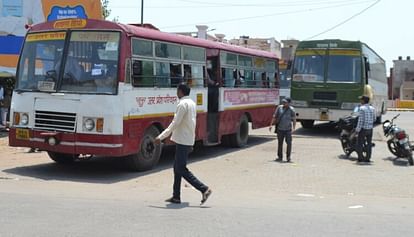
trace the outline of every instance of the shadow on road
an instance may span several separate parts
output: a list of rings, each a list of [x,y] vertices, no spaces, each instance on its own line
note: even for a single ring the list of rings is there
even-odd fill
[[[327,122],[329,123],[318,123],[313,126],[313,128],[305,128],[301,127],[296,130],[295,131],[293,135],[295,136],[312,137],[336,138],[338,138],[339,134],[339,130],[336,127],[336,123],[331,123]]]
[[[0,138],[3,138],[8,136],[8,131],[2,128],[0,128]]]
[[[389,157],[382,159],[385,161],[389,161],[393,163],[393,165],[398,166],[406,167],[410,167],[407,159],[405,158]]]
[[[168,209],[175,210],[187,208],[210,208],[212,207],[201,205],[197,206],[195,205],[191,205],[187,202],[183,202],[179,204],[167,204],[164,206],[157,206],[151,205],[147,207],[158,209]]]
[[[164,149],[158,165],[152,170],[144,172],[128,172],[123,158],[93,158],[89,160],[82,160],[69,165],[60,165],[53,162],[49,163],[28,166],[18,167],[4,170],[2,172],[45,180],[57,180],[77,182],[110,184],[132,179],[163,171],[172,167],[175,153],[174,146],[169,146]],[[225,154],[240,151],[240,148],[231,148],[219,146],[213,147],[196,147],[194,151],[190,154],[188,163],[211,159],[215,159]],[[248,144],[244,149],[265,143],[274,139],[274,136],[250,136]]]

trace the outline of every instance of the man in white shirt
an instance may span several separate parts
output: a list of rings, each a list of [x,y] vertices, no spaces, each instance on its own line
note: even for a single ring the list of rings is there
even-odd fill
[[[173,196],[165,201],[178,204],[181,203],[180,195],[181,183],[181,178],[183,178],[195,188],[202,193],[202,197],[201,204],[205,203],[212,192],[210,188],[197,179],[186,167],[188,155],[194,144],[195,140],[196,116],[196,103],[189,97],[190,89],[187,84],[179,84],[177,88],[177,95],[179,99],[179,102],[173,119],[169,126],[155,139],[155,144],[160,144],[161,142],[172,134],[171,141],[176,142],[176,150],[174,166],[174,175]]]

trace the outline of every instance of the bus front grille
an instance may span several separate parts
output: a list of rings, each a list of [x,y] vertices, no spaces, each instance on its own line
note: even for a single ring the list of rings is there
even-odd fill
[[[313,97],[316,100],[330,100],[335,101],[337,98],[337,93],[335,92],[326,92],[316,91],[318,92],[314,92]]]
[[[67,113],[47,111],[35,111],[35,128],[44,130],[61,131],[73,132],[75,131],[76,119],[76,114],[74,113]]]

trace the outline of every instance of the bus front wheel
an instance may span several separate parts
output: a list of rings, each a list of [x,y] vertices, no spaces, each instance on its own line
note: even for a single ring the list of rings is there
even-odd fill
[[[48,152],[48,156],[54,161],[59,164],[69,164],[74,163],[74,162],[78,157],[78,155],[70,154],[61,153],[53,152]]]
[[[308,129],[313,128],[314,122],[314,120],[301,120],[300,122],[303,128],[307,128]]]
[[[243,147],[247,144],[249,133],[249,126],[248,119],[246,115],[243,115],[240,120],[240,122],[237,130],[236,133],[230,135],[229,139],[231,147],[239,147],[239,148]]]
[[[154,144],[154,140],[160,133],[158,129],[154,126],[150,126],[146,131],[143,136],[139,147],[139,151],[135,154],[130,155],[126,157],[128,167],[134,171],[144,171],[152,169],[158,162],[160,158],[161,154],[161,146]]]

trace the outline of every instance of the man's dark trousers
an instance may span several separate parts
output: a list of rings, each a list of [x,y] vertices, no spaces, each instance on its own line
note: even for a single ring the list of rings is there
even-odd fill
[[[180,198],[181,180],[181,178],[183,178],[195,188],[201,192],[204,193],[209,188],[205,185],[194,176],[194,175],[186,168],[188,155],[192,146],[188,146],[179,144],[176,144],[176,149],[174,167],[174,174],[173,197],[176,198]]]
[[[357,146],[358,160],[359,161],[370,161],[372,150],[372,145],[373,129],[361,129],[361,130],[358,134]],[[366,160],[364,160],[364,159],[362,155],[362,149],[364,141],[368,142],[367,143],[367,149],[366,154],[367,152],[367,156]]]
[[[286,153],[287,159],[290,159],[291,155],[292,141],[292,134],[291,130],[278,130],[277,134],[278,138],[278,158],[281,159],[282,159],[283,155],[283,143],[285,139],[287,145],[287,149]]]

